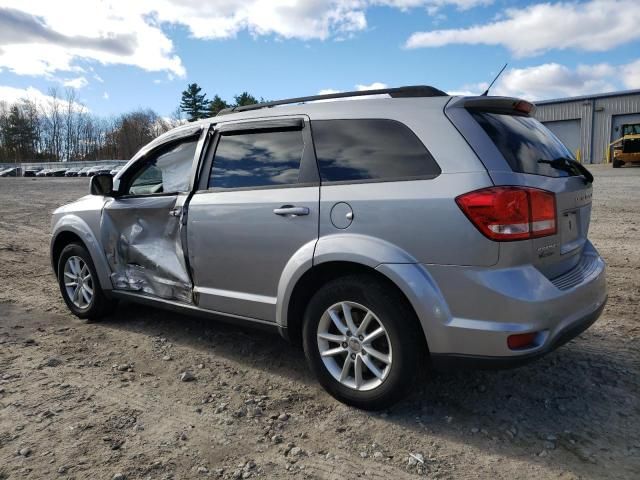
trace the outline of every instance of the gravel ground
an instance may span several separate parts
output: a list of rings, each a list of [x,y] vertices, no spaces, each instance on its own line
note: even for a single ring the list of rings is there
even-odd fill
[[[595,167],[594,206],[590,237],[608,263],[609,302],[602,318],[582,336],[535,363],[515,370],[426,373],[409,399],[390,410],[373,414],[346,407],[324,393],[305,367],[303,354],[275,335],[132,305],[121,305],[114,315],[101,323],[85,323],[67,313],[48,263],[49,213],[59,205],[85,194],[87,179],[0,179],[0,474],[0,478],[146,479],[219,478],[398,479],[422,476],[447,479],[580,478],[640,478],[640,356],[636,342],[640,339],[640,168]]]

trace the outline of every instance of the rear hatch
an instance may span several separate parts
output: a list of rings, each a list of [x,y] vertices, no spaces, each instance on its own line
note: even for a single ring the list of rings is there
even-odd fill
[[[556,222],[556,234],[514,242],[506,242],[501,245],[501,264],[526,262],[534,265],[549,278],[555,278],[572,269],[580,262],[583,248],[586,243],[591,213],[592,177],[580,165],[576,166],[573,155],[552,132],[532,116],[535,108],[532,104],[518,99],[499,97],[476,97],[453,100],[446,110],[447,115],[477,153],[496,186],[510,185],[541,189],[555,194]]]

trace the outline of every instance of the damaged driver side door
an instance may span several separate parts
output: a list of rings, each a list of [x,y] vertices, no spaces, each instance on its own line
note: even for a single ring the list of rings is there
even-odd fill
[[[112,272],[111,278],[114,289],[139,293],[183,302],[192,303],[192,284],[183,247],[185,208],[191,189],[191,174],[198,149],[199,135],[172,141],[152,150],[134,163],[121,175],[117,194],[104,205],[101,222],[101,234],[106,256]]]

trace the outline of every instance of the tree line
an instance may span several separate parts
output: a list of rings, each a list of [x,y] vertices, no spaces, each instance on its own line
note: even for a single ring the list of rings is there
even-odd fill
[[[182,123],[216,115],[219,111],[227,107],[253,104],[262,101],[247,92],[234,96],[234,103],[228,103],[216,94],[210,101],[197,84],[189,84],[182,94],[180,105],[169,118],[162,117],[151,109],[139,109],[116,116],[106,117],[93,114],[80,102],[76,91],[70,88],[63,91],[54,88],[49,90],[48,97],[42,100],[24,98],[12,103],[0,100],[0,162],[57,161],[87,161],[111,159],[129,159],[143,146],[161,134]]]
[[[215,116],[222,110],[226,108],[248,105],[265,102],[263,98],[258,99],[246,91],[234,96],[234,103],[228,103],[216,94],[210,101],[206,97],[206,93],[202,93],[202,88],[196,83],[192,83],[182,92],[182,96],[180,104],[180,111],[186,114],[187,120],[191,122],[204,118]]]

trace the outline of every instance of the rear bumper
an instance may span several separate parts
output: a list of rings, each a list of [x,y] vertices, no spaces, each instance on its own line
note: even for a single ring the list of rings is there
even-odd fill
[[[458,354],[432,354],[431,357],[432,366],[437,369],[470,368],[475,369],[502,369],[513,368],[527,364],[555,350],[579,335],[586,330],[599,318],[606,304],[606,300],[598,309],[566,327],[557,334],[556,337],[543,348],[535,351],[531,353],[505,357],[468,355]]]
[[[601,314],[607,299],[606,274],[605,264],[593,246],[587,241],[583,247],[582,260],[574,269],[551,281],[531,264],[507,268],[494,268],[463,266],[399,264],[379,266],[380,270],[400,285],[415,309],[423,329],[431,356],[438,363],[453,363],[470,360],[487,365],[508,366],[529,361],[553,350],[588,328]],[[510,335],[536,332],[534,343],[525,348],[512,351],[506,341]]]

